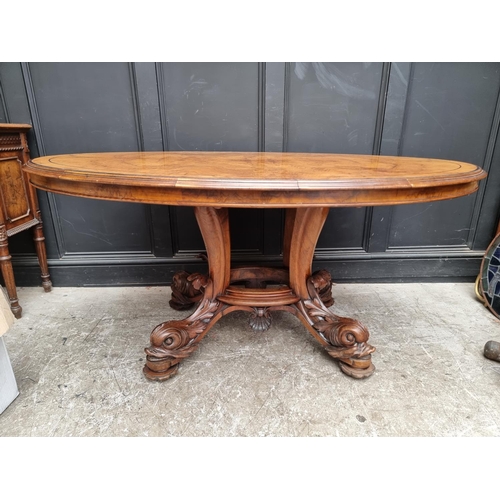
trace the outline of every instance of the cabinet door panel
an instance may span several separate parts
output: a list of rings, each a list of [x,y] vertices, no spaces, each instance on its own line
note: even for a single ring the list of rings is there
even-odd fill
[[[0,192],[3,212],[8,222],[14,222],[26,216],[30,213],[25,184],[21,168],[21,163],[15,155],[14,157],[0,158]]]

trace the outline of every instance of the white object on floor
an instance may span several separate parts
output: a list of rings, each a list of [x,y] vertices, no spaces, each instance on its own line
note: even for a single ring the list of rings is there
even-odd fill
[[[0,414],[10,405],[19,394],[18,387],[2,335],[7,331],[13,323],[15,319],[12,313],[8,302],[2,289],[0,292]]]

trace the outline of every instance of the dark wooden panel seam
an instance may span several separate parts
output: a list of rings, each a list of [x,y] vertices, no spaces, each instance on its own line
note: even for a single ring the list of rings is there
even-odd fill
[[[364,251],[368,252],[370,248],[370,243],[373,220],[374,207],[369,206],[365,208],[365,215],[363,223],[363,231],[361,240],[362,242],[361,247]]]
[[[167,207],[169,211],[170,227],[170,237],[173,257],[177,255],[181,252],[179,240],[177,220],[176,213],[175,214],[176,207],[172,206]],[[205,250],[200,250],[203,251]]]
[[[40,157],[47,155],[37,103],[29,63],[21,63],[21,69],[23,77],[31,120],[33,129],[34,137]],[[47,193],[47,198],[49,210],[50,220],[55,238],[55,242],[58,255],[61,257],[66,253],[66,247],[61,222],[61,218],[57,207],[55,195],[52,193]],[[44,223],[47,223],[46,219],[44,216]]]
[[[141,113],[139,107],[139,93],[138,88],[136,68],[134,63],[130,62],[128,66],[130,80],[132,103],[137,141],[139,151],[144,151],[144,136]],[[146,222],[148,226],[149,242],[152,254],[155,243],[155,239],[151,208],[149,205],[146,209]]]
[[[158,95],[159,109],[160,124],[162,140],[162,147],[163,151],[169,151],[170,149],[168,134],[168,128],[167,105],[165,95],[165,87],[163,67],[163,63],[155,63],[156,74]],[[178,240],[176,235],[175,218],[175,207],[168,206],[169,218],[169,224],[171,248],[172,255],[175,255],[179,247],[178,244]]]
[[[385,62],[382,66],[381,78],[375,124],[374,135],[372,150],[372,155],[380,155],[387,100],[391,71],[391,63]],[[374,207],[366,207],[362,240],[362,247],[366,252],[370,252],[370,243],[373,223],[374,211]]]
[[[153,209],[151,205],[147,205],[146,208],[146,219],[148,227],[148,230],[150,242],[150,251],[154,256],[155,243],[156,245],[155,228],[153,222]]]
[[[5,96],[3,90],[1,79],[0,80],[0,100],[2,104],[2,106],[3,114],[7,123],[10,123],[10,119],[5,98]]]
[[[400,138],[398,142],[397,155],[401,156],[403,151],[404,141],[408,120],[408,111],[410,104],[410,97],[413,84],[415,65],[414,63],[410,63],[410,70],[408,79],[408,83],[406,95],[405,104],[403,114],[403,122],[402,124]]]
[[[284,86],[283,123],[283,151],[286,152],[288,151],[288,133],[289,121],[290,113],[289,115],[290,97],[291,75],[291,63],[286,61],[285,65]]]
[[[261,80],[263,95],[264,109],[263,118],[264,122],[263,127],[264,147],[263,151],[283,151],[283,101],[284,71],[285,63],[266,63],[261,69],[265,70],[264,81]],[[263,253],[266,255],[281,254],[282,238],[283,216],[284,212],[280,209],[273,210],[265,210],[263,220]]]
[[[29,63],[22,62],[21,65],[21,69],[24,81],[28,102],[34,135],[35,140],[40,156],[44,156],[47,154],[42,130],[38,108],[36,101]]]
[[[385,62],[382,66],[381,80],[379,92],[378,103],[375,125],[374,136],[372,151],[372,155],[380,155],[382,140],[386,106],[391,70],[391,63]]]
[[[381,206],[372,208],[369,242],[367,251],[373,253],[382,252],[387,250],[389,246],[391,222],[394,210],[394,206]],[[378,147],[379,154],[382,154],[385,126],[387,120],[389,93],[391,82],[396,78],[405,81],[404,76],[396,63],[385,63],[389,65],[383,69],[381,90],[383,89],[385,93],[385,99],[383,99],[384,115],[381,125],[380,143]],[[407,82],[404,103],[404,108],[402,114],[402,122],[398,134],[396,153],[391,152],[388,154],[400,154],[400,146],[407,116],[409,88]],[[410,76],[412,75],[411,68],[414,66],[410,64],[410,68],[408,82],[411,80]],[[382,100],[383,95],[381,91],[379,98]]]
[[[490,171],[497,142],[500,125],[500,88],[498,93],[491,127],[482,168],[487,172]],[[469,237],[467,241],[468,246],[472,248],[474,245],[476,238],[476,233],[488,182],[489,178],[484,179],[486,180],[481,181],[476,196],[471,218]]]
[[[265,116],[266,94],[266,62],[259,62],[258,65],[258,132],[258,151],[260,152],[265,151]]]
[[[162,63],[155,63],[158,92],[159,103],[160,119],[161,132],[163,144],[163,151],[169,151],[170,149],[169,145],[168,132],[167,105],[165,97],[164,76],[163,67]]]
[[[160,151],[163,149],[162,144],[158,96],[158,84],[156,74],[156,67],[154,62],[134,62],[134,67],[137,86],[137,93],[138,109],[140,116],[144,141],[144,150],[151,151]]]
[[[152,63],[130,63],[131,78],[134,101],[134,111],[136,115],[136,125],[138,132],[138,142],[141,150],[162,150],[164,145],[161,133],[160,112],[158,82],[156,72],[156,65]],[[151,247],[157,254],[170,256],[172,251],[169,251],[170,243],[166,237],[167,231],[162,230],[164,223],[164,216],[167,220],[170,228],[168,207],[149,205],[147,215],[150,233]]]
[[[144,137],[142,123],[142,119],[140,114],[139,105],[139,100],[137,78],[136,69],[134,63],[130,62],[128,65],[131,89],[132,104],[136,129],[136,133],[138,148],[139,151],[144,151]]]

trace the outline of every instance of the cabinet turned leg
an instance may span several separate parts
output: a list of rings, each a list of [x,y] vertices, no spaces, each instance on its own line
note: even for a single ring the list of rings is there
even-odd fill
[[[48,268],[44,234],[43,233],[43,226],[41,222],[33,228],[33,238],[38,259],[41,271],[42,285],[45,292],[50,292],[52,288],[52,284],[49,273]]]
[[[8,247],[8,239],[5,227],[0,227],[0,265],[3,277],[9,298],[11,310],[14,315],[18,320],[22,315],[22,309],[19,304],[14,276],[11,259]]]

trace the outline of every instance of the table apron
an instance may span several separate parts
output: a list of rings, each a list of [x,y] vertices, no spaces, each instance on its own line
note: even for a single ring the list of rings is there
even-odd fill
[[[355,207],[406,204],[450,199],[470,194],[478,190],[478,181],[448,186],[392,189],[388,188],[360,189],[293,190],[221,189],[200,189],[152,186],[141,186],[69,181],[63,179],[47,178],[30,173],[30,182],[36,188],[59,194],[106,200],[167,205],[180,206],[202,206],[244,208],[293,208],[298,206],[309,207],[342,207],[351,206]]]

